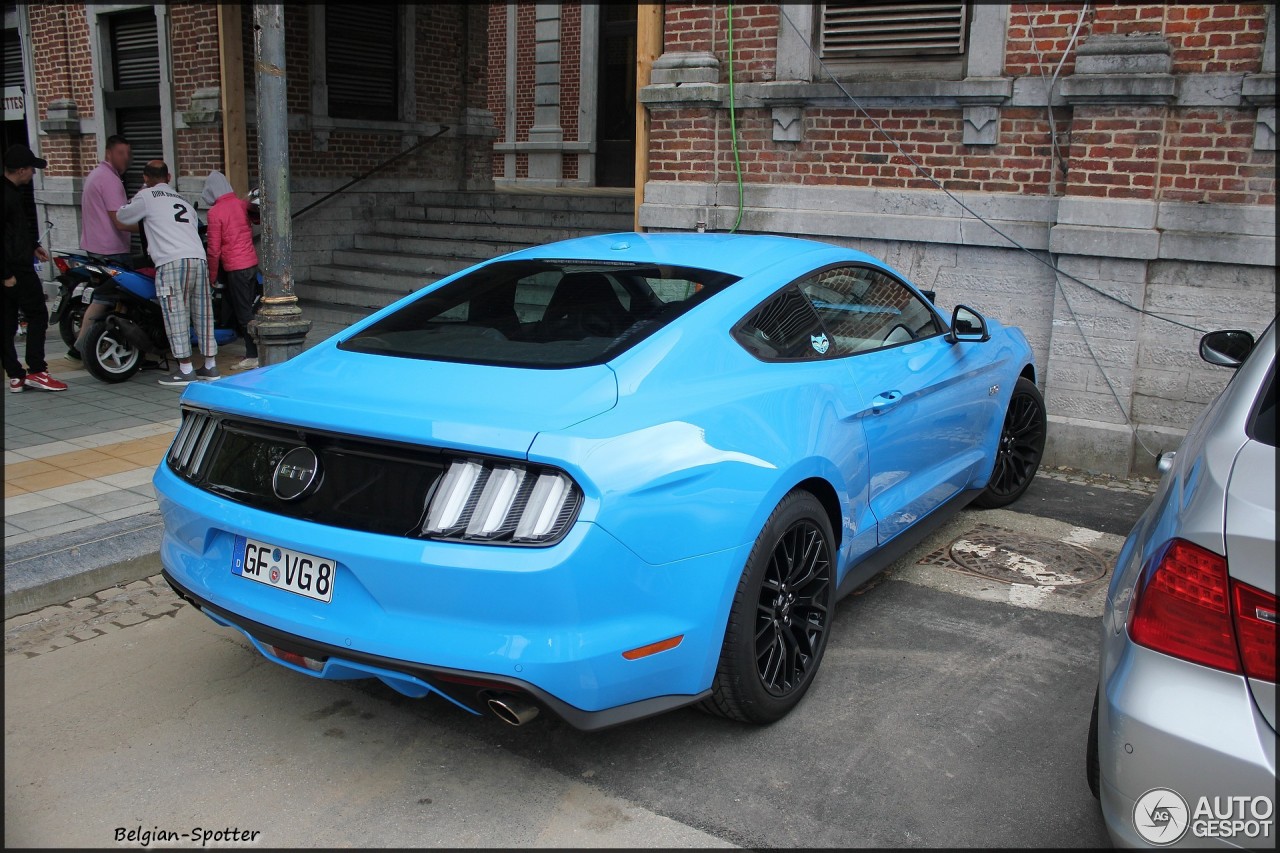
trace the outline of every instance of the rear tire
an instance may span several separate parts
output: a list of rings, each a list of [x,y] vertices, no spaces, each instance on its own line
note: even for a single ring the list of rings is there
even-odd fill
[[[105,321],[95,321],[86,336],[85,347],[81,354],[84,367],[95,379],[112,384],[125,382],[138,372],[143,362],[143,353],[127,341],[117,332],[108,329]]]
[[[69,348],[74,346],[79,335],[86,307],[82,301],[76,300],[73,304],[65,306],[58,321],[60,337]]]
[[[1047,418],[1043,398],[1035,383],[1024,377],[1019,377],[1014,388],[1002,427],[992,472],[987,487],[973,502],[975,506],[983,508],[996,508],[1008,505],[1017,500],[1030,486],[1042,458],[1047,430]]]
[[[710,698],[699,704],[702,710],[740,721],[758,724],[772,723],[786,715],[799,702],[816,676],[830,633],[834,604],[835,548],[830,520],[821,503],[809,492],[793,491],[782,500],[766,523],[747,560],[732,606]]]

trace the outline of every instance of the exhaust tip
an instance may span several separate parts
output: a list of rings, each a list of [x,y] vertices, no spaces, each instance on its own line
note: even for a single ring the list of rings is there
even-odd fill
[[[498,718],[512,726],[520,726],[529,722],[538,716],[539,708],[534,704],[514,696],[501,696],[488,699],[487,703],[489,708]]]

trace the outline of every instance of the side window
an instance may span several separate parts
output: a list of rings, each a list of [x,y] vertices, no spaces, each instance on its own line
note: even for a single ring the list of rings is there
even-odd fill
[[[756,309],[733,329],[735,340],[757,358],[769,361],[797,361],[822,359],[830,350],[830,341],[814,308],[794,285],[789,285]]]
[[[905,343],[942,333],[935,313],[905,285],[883,271],[868,267],[841,267],[823,271],[801,281],[798,286],[811,303],[831,337],[832,350],[838,355],[847,355]]]

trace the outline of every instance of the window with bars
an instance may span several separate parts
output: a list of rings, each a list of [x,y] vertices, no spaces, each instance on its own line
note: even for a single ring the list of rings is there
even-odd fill
[[[820,24],[822,56],[824,60],[858,60],[891,57],[954,57],[965,53],[968,4],[910,3],[884,4],[849,3],[823,3]]]
[[[399,95],[400,35],[399,8],[397,4],[331,5],[325,7],[325,60],[329,116],[337,118],[393,121],[399,119]]]

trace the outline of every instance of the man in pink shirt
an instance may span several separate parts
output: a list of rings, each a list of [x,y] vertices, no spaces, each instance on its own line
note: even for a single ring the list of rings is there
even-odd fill
[[[106,140],[104,159],[86,178],[82,195],[82,228],[80,246],[83,251],[105,257],[113,263],[131,268],[130,233],[138,231],[138,225],[126,226],[117,220],[116,211],[128,202],[121,175],[128,169],[131,153],[130,143],[123,136],[113,135]],[[80,349],[85,334],[95,320],[110,312],[112,302],[95,298],[87,308],[82,322],[80,336],[67,354],[69,358],[80,360]]]

